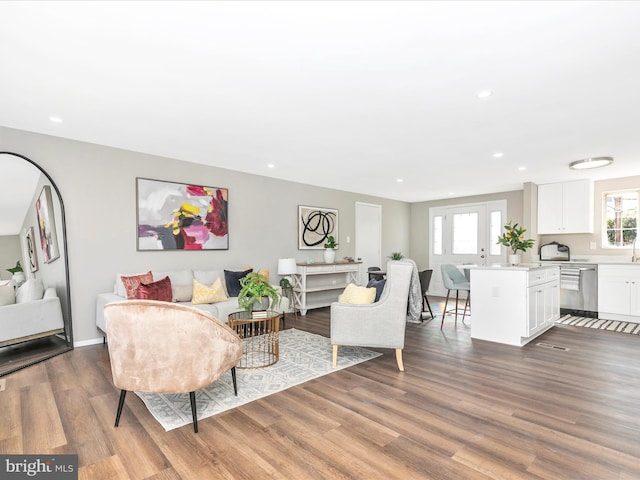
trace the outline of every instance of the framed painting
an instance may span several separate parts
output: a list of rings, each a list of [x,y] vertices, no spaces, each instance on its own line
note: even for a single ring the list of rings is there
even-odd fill
[[[137,250],[142,251],[173,250],[224,250],[229,248],[228,217],[228,189],[224,188],[195,185],[140,178],[136,178],[137,212]]]
[[[330,235],[334,236],[337,242],[338,236],[338,210],[334,209],[306,206],[298,206],[298,249],[302,250],[319,249],[324,249],[324,244]]]
[[[58,246],[52,199],[51,190],[50,186],[45,185],[40,194],[36,203],[36,211],[40,243],[43,253],[44,262],[49,263],[59,258],[59,250]]]
[[[25,256],[28,263],[28,267],[30,272],[35,272],[38,270],[38,266],[37,255],[35,249],[35,244],[34,231],[33,227],[29,227],[25,230],[23,240],[23,245],[25,252]]]

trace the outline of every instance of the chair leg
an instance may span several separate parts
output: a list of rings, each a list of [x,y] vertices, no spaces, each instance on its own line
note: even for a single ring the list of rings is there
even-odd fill
[[[445,303],[442,315],[441,328],[442,330],[443,326],[444,320],[447,313],[447,307],[450,291],[451,290],[447,290],[447,294],[445,299]]]
[[[195,391],[194,393],[193,391],[189,393],[190,397],[191,408],[192,412],[193,422],[194,433],[198,433],[197,413],[196,408],[196,404]]]
[[[424,298],[424,300],[428,309],[430,313],[431,318],[435,318],[434,317],[430,304],[426,295],[425,293]],[[423,309],[424,311],[424,308]]]
[[[115,427],[118,427],[126,395],[127,391],[125,390],[121,390],[120,396],[115,423]]]
[[[234,367],[231,368],[232,379],[233,383],[235,397],[236,396],[238,395],[237,381],[236,374],[236,368]]]
[[[337,365],[337,361],[338,347],[339,346],[334,344],[333,347],[332,362],[334,369]]]
[[[464,324],[464,318],[467,314],[468,309],[470,313],[470,292],[467,292],[467,298],[465,304],[462,321],[463,321]]]
[[[456,294],[455,309],[455,314],[454,312],[455,318],[455,326],[457,329],[457,320],[458,312],[459,294],[459,290],[456,290]]]
[[[396,349],[395,352],[396,356],[396,359],[399,371],[404,372],[403,360],[402,355],[402,349]]]

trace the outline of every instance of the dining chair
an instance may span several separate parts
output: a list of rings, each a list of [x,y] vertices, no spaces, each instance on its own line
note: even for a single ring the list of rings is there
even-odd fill
[[[423,313],[425,310],[425,306],[428,308],[431,318],[435,318],[434,317],[432,310],[428,300],[427,293],[430,283],[433,271],[434,270],[424,270],[419,272],[419,280],[421,288],[423,299]]]

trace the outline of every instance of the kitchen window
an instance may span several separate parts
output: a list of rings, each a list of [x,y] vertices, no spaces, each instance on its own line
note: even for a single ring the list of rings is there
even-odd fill
[[[604,193],[605,219],[603,242],[604,248],[630,248],[637,235],[638,218],[639,194],[639,190],[632,190],[630,191],[621,191]]]

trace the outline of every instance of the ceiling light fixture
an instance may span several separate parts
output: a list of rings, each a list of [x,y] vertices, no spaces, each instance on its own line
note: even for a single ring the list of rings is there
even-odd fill
[[[503,152],[497,152],[493,154],[493,157],[496,158],[502,158],[504,156]]]
[[[489,97],[494,93],[490,90],[482,90],[477,92],[477,98],[482,99]]]
[[[51,122],[56,123],[62,123],[62,118],[55,116],[50,116],[49,119]]]
[[[608,165],[613,162],[613,157],[593,157],[591,158],[583,159],[576,161],[570,163],[569,168],[579,170],[587,169],[596,168]]]
[[[403,182],[403,179],[402,178],[398,178],[396,181],[396,182],[401,183]]]
[[[275,168],[275,165],[273,164],[267,164],[267,167],[271,169]]]
[[[517,168],[519,169],[517,170],[521,171],[525,171],[526,169],[526,167],[522,166]]]

